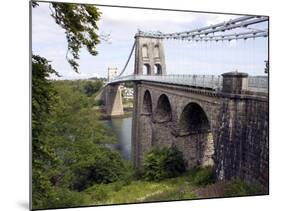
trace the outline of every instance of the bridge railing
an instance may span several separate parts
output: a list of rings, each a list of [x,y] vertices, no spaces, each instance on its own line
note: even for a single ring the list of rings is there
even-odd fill
[[[110,83],[118,82],[133,81],[141,80],[148,81],[160,82],[174,84],[181,85],[185,85],[200,88],[207,88],[215,90],[220,90],[222,85],[222,78],[221,76],[209,75],[176,75],[173,74],[169,75],[129,75],[116,78],[109,82]]]
[[[268,92],[268,76],[249,76],[248,79],[248,90],[252,91],[261,92]]]
[[[221,89],[222,81],[222,77],[221,76],[209,75],[180,75],[176,74],[178,75],[166,75],[156,76],[158,75],[152,76],[146,76],[148,75],[141,76],[137,76],[143,80],[150,80],[168,83],[172,84],[185,85],[200,88],[207,88],[217,90]]]
[[[139,80],[159,82],[171,84],[183,85],[188,86],[199,88],[211,89],[216,91],[220,91],[222,88],[222,83],[223,77],[218,75],[186,75],[173,74],[169,75],[132,75],[122,76],[112,80],[113,81],[107,82],[110,83],[120,83],[128,81],[139,81]],[[260,92],[268,92],[268,77],[266,76],[249,76],[248,79],[248,86],[247,90],[251,91]]]

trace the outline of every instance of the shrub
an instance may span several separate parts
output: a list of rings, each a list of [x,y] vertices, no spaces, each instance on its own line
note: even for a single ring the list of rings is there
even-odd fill
[[[71,207],[87,205],[90,201],[90,197],[89,194],[72,191],[66,188],[53,187],[53,190],[50,195],[46,198],[42,198],[41,203],[40,205],[37,205],[32,208],[34,209],[60,208]]]
[[[225,191],[225,196],[243,196],[252,195],[265,194],[265,192],[259,185],[255,184],[247,184],[247,183],[240,180],[234,180],[226,186]]]
[[[90,192],[91,194],[92,199],[96,200],[94,201],[98,201],[105,200],[108,196],[108,194],[110,190],[108,190],[108,188],[104,185],[96,185],[92,187],[86,192]]]
[[[215,182],[215,178],[213,168],[210,166],[203,168],[195,168],[189,171],[188,174],[188,181],[193,184],[199,186],[205,186],[207,185]]]
[[[184,162],[182,153],[174,146],[173,146],[169,148],[163,147],[165,148],[157,148],[153,149],[145,155],[144,162],[144,170],[143,174],[145,180],[154,181],[158,181],[167,178],[175,177],[178,176],[184,172],[185,170]]]
[[[93,185],[93,184],[110,183],[121,180],[125,180],[129,181],[131,176],[131,169],[129,165],[123,160],[120,154],[111,150],[106,148],[101,148],[102,152],[97,154],[95,160],[91,162],[79,164],[75,167],[74,172],[74,176],[72,185],[72,189],[76,190],[81,191]]]
[[[168,177],[175,177],[181,175],[186,170],[185,167],[184,163],[183,156],[182,152],[178,150],[175,146],[172,146],[167,152],[167,156],[165,160],[165,168],[168,175]]]

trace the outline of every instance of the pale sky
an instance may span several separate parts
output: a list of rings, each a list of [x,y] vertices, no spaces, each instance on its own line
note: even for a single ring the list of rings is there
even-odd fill
[[[75,73],[71,68],[65,58],[67,46],[64,30],[58,26],[50,15],[49,3],[39,3],[40,6],[32,9],[32,50],[34,54],[38,54],[50,60],[53,67],[62,75],[62,79],[70,79],[87,78],[95,76],[102,77],[107,77],[107,67],[117,67],[120,71],[125,64],[134,41],[134,36],[138,29],[145,31],[160,31],[164,33],[179,32],[206,26],[218,23],[239,17],[240,16],[228,15],[184,12],[122,8],[104,7],[98,7],[102,14],[99,24],[99,33],[104,34],[110,33],[110,42],[102,41],[97,47],[99,54],[96,56],[92,56],[84,49],[82,49],[79,62],[80,66],[79,70],[80,74]],[[227,42],[207,42],[169,41],[164,41],[164,45],[166,61],[166,69],[168,74],[211,74],[218,75],[223,73],[237,70],[242,72],[246,72],[252,75],[264,75],[264,60],[267,60],[268,41],[267,38],[258,38],[254,39],[242,40]],[[133,73],[134,56],[132,58],[126,70],[126,74]],[[267,24],[264,23],[251,27],[263,29],[267,28]]]

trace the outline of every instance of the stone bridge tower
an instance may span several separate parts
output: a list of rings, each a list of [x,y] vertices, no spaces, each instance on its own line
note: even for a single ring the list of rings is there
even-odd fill
[[[161,38],[156,38],[142,35],[139,33],[135,35],[136,46],[135,51],[135,65],[134,74],[141,75],[166,75],[166,70],[165,59],[164,48],[163,43]]]

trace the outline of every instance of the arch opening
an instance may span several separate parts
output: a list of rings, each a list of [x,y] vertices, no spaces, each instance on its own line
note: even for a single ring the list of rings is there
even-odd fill
[[[162,75],[162,69],[160,64],[155,64],[154,67],[154,74],[157,75]]]
[[[147,114],[151,114],[152,112],[152,101],[150,92],[147,90],[146,89],[143,99],[143,112]]]
[[[207,116],[202,108],[198,104],[194,103],[189,103],[184,109],[181,115],[180,120],[180,130],[183,132],[197,133],[201,133],[210,131],[210,125]]]
[[[172,111],[170,102],[168,98],[165,94],[162,94],[159,98],[157,103],[157,107],[156,107],[154,119],[159,122],[167,122],[171,120],[172,118]]]
[[[214,145],[213,136],[210,123],[206,114],[202,107],[196,103],[190,103],[185,106],[180,117],[179,126],[179,134],[184,140],[189,147],[190,151],[186,152],[187,159],[188,159],[191,166],[194,167],[198,166],[202,167],[207,166],[213,166],[214,162],[213,160],[214,150]]]
[[[160,56],[159,50],[159,46],[157,45],[155,45],[154,50],[154,56],[155,58],[159,58]]]
[[[143,45],[142,48],[142,55],[144,58],[148,58],[148,46],[147,45]]]
[[[150,66],[149,64],[144,64],[143,67],[143,75],[151,75],[151,71]]]

